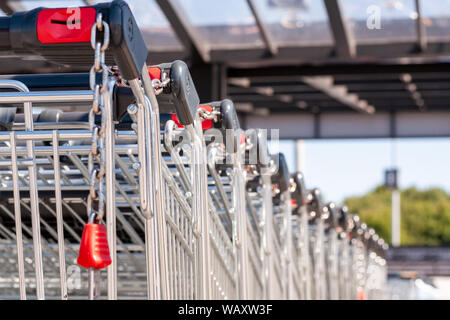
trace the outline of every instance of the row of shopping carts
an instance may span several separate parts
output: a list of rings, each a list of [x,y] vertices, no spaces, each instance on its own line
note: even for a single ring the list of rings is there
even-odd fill
[[[126,2],[114,2],[80,9],[79,28],[69,28],[67,9],[37,9],[0,19],[0,33],[9,49],[16,52],[32,52],[56,63],[81,64],[91,61],[90,74],[57,74],[5,75],[0,77],[0,194],[0,297],[15,299],[119,299],[379,299],[384,297],[386,276],[385,243],[354,214],[349,214],[346,208],[323,202],[319,189],[306,189],[302,172],[290,174],[283,154],[268,154],[268,132],[256,129],[242,130],[232,100],[201,103],[186,64],[181,61],[147,67],[147,49]]]

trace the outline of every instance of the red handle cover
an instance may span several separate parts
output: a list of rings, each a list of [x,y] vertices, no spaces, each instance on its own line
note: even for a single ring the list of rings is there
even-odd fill
[[[91,29],[96,20],[96,9],[91,7],[84,7],[82,8],[72,8],[50,9],[45,9],[39,12],[37,20],[37,36],[39,41],[44,44],[59,43],[90,42]]]

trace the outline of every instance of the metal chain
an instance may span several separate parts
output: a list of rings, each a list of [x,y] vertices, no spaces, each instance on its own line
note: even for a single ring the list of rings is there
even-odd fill
[[[164,72],[162,75],[162,79],[153,79],[151,83],[152,83],[152,86],[155,90],[155,95],[158,95],[163,92],[164,88],[168,86],[169,86],[171,78]]]
[[[87,203],[89,222],[100,222],[104,216],[105,210],[105,183],[104,178],[106,165],[105,160],[106,157],[105,148],[106,115],[104,107],[104,98],[105,94],[108,90],[108,77],[110,70],[105,63],[105,52],[108,48],[110,39],[109,25],[102,20],[102,15],[100,12],[97,16],[96,23],[92,26],[91,33],[91,45],[95,53],[94,64],[90,70],[90,87],[94,94],[92,107],[89,113],[89,127],[92,134],[91,149],[88,158],[88,169],[90,176],[90,188]],[[97,41],[97,35],[103,35],[103,42]],[[100,127],[96,123],[96,116],[100,116]]]
[[[218,122],[221,115],[221,112],[218,110],[214,109],[211,111],[209,111],[202,107],[199,107],[198,109],[198,113],[201,120],[213,120],[214,122]]]

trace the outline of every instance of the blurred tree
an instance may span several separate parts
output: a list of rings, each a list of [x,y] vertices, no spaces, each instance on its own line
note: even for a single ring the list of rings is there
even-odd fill
[[[450,244],[450,195],[441,189],[435,188],[424,190],[418,190],[415,186],[401,191],[401,245],[437,245]],[[381,186],[360,197],[352,197],[345,199],[344,203],[348,206],[350,212],[359,214],[362,220],[375,229],[377,233],[387,241],[390,242],[390,231],[391,221],[390,217],[391,209],[391,190]]]

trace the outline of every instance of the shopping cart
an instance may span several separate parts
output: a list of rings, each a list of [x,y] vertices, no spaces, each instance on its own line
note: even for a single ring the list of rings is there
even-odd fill
[[[247,299],[246,278],[247,261],[245,256],[246,244],[246,233],[243,229],[245,221],[245,212],[243,156],[245,145],[245,141],[233,103],[229,100],[211,102],[200,106],[199,110],[203,120],[202,124],[207,144],[208,199],[209,217],[209,239],[210,247],[209,256],[211,269],[211,299]]]
[[[165,234],[160,250],[164,250],[166,262],[164,264],[165,282],[168,290],[163,299],[206,299],[210,296],[209,289],[209,263],[207,263],[209,254],[209,243],[208,236],[209,228],[206,167],[206,147],[204,142],[201,121],[198,110],[199,100],[195,87],[186,64],[181,61],[150,67],[149,72],[158,96],[162,122],[161,140],[162,146],[161,175],[159,179],[162,184],[161,202],[164,213],[164,226],[157,232]],[[152,183],[157,184],[159,180],[155,179]]]
[[[338,239],[338,255],[339,292],[339,299],[343,300],[347,300],[351,299],[350,288],[351,283],[351,279],[350,260],[349,233],[353,227],[352,221],[348,213],[348,208],[344,206],[339,209],[338,225],[337,229]]]
[[[299,294],[298,298],[304,300],[311,300],[311,263],[309,249],[308,213],[306,205],[307,201],[307,192],[304,181],[303,175],[300,171],[291,175],[291,188],[292,216],[292,222],[294,242],[293,251],[293,263],[295,266],[294,270],[299,274],[293,278],[295,279],[299,279],[298,288]]]
[[[324,222],[325,226],[325,249],[326,263],[327,291],[327,298],[331,300],[339,300],[339,266],[338,235],[337,231],[338,221],[338,209],[335,203],[331,202],[326,205],[328,215]]]
[[[172,292],[168,292],[167,260],[165,254],[165,217],[163,213],[163,185],[161,177],[168,171],[161,160],[158,104],[145,61],[148,53],[140,31],[126,3],[115,1],[111,3],[79,9],[84,18],[79,28],[69,31],[66,26],[49,26],[56,18],[67,19],[64,9],[36,9],[26,13],[18,13],[10,17],[9,29],[1,32],[15,34],[15,39],[10,44],[14,51],[29,51],[59,63],[86,65],[91,60],[93,64],[90,74],[77,80],[86,86],[92,90],[75,90],[80,85],[70,82],[72,75],[55,76],[57,89],[32,91],[22,82],[12,79],[0,81],[2,88],[20,91],[1,93],[0,104],[23,104],[23,115],[18,114],[8,130],[1,133],[3,138],[2,190],[5,194],[2,210],[8,232],[4,233],[7,253],[17,257],[7,262],[18,266],[18,273],[4,277],[13,280],[14,285],[8,286],[5,295],[14,297],[19,291],[21,299],[35,296],[39,299],[56,297],[59,292],[62,299],[82,297],[98,298],[103,290],[107,290],[108,298],[131,297],[168,298]],[[124,108],[132,121],[122,121]],[[108,265],[106,282],[102,281],[102,271]],[[87,274],[75,266],[76,262],[89,270]],[[36,118],[37,106],[45,109]],[[70,114],[65,111],[75,108],[80,111]],[[124,106],[123,101],[129,101],[131,97],[134,102]],[[38,77],[39,82],[54,76]],[[114,61],[115,68],[107,65],[110,61]],[[34,82],[36,77],[30,76],[28,82]],[[179,113],[180,120],[185,114]]]
[[[355,216],[351,217],[331,204],[323,205],[319,190],[306,191],[301,172],[290,176],[284,156],[280,154],[269,156],[266,132],[262,130],[241,131],[234,104],[229,100],[201,104],[187,65],[181,60],[150,67],[146,65],[148,51],[130,9],[122,0],[79,9],[83,20],[71,22],[78,27],[68,28],[71,17],[66,9],[37,9],[0,19],[0,38],[2,47],[14,52],[38,55],[53,63],[90,68],[90,73],[68,74],[11,75],[0,76],[0,298],[73,299],[277,299],[376,298],[382,295],[386,274],[384,244],[378,236]]]
[[[308,210],[310,217],[309,231],[310,239],[310,245],[311,259],[313,267],[313,273],[312,271],[313,279],[312,281],[313,285],[313,299],[318,300],[322,300],[327,299],[326,263],[325,258],[325,239],[324,220],[326,220],[328,216],[328,208],[323,204],[320,191],[319,189],[315,188],[316,189],[309,190],[307,198],[308,202]]]
[[[351,280],[351,299],[366,300],[366,295],[365,288],[367,275],[366,262],[367,255],[366,254],[366,249],[364,245],[364,234],[367,228],[366,224],[361,222],[359,216],[355,214],[352,215],[353,224],[353,228],[350,233],[351,239],[350,243],[351,249],[350,265],[352,277]]]
[[[247,246],[248,250],[248,296],[251,299],[264,299],[268,297],[269,289],[268,283],[267,260],[268,247],[267,240],[267,225],[266,221],[270,221],[268,217],[272,217],[272,204],[271,163],[267,147],[267,134],[266,130],[256,129],[250,129],[246,131],[246,146],[245,161],[246,183],[246,201],[248,240]]]
[[[386,273],[385,250],[378,242],[380,239],[373,228],[370,228],[366,233],[367,261],[367,268],[366,272],[367,276],[365,291],[367,292],[367,300],[377,300],[386,299],[387,294],[386,289],[386,283],[387,275]]]
[[[291,209],[290,190],[289,192],[290,180],[289,173],[284,155],[279,153],[271,156],[273,162],[276,166],[273,175],[271,176],[272,190],[272,221],[268,220],[269,230],[267,236],[269,240],[269,254],[268,258],[269,274],[270,299],[289,299],[292,282],[292,234]]]

